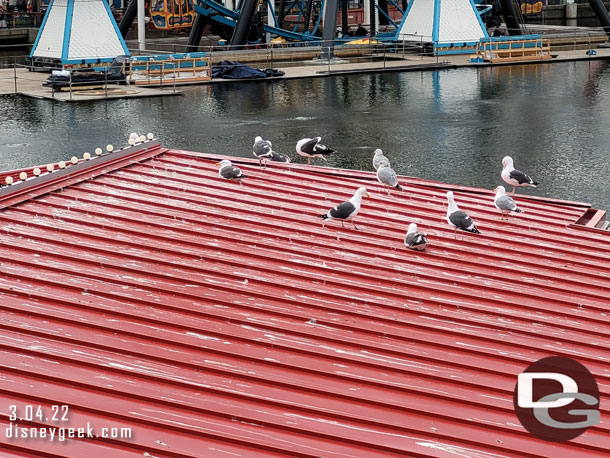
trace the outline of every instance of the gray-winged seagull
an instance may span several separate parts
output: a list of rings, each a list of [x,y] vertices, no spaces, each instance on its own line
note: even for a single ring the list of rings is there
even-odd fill
[[[511,212],[519,213],[523,212],[517,205],[513,198],[507,195],[504,186],[499,186],[494,189],[496,193],[494,201],[496,207],[501,210],[502,214],[501,219],[504,219],[505,215],[507,218],[509,214]]]

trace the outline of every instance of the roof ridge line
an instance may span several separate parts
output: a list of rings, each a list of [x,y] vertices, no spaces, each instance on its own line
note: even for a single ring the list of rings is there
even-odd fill
[[[152,142],[148,141],[142,144],[119,149],[70,166],[13,184],[0,189],[0,211],[6,208],[42,195],[60,188],[73,185],[96,176],[115,170],[124,166],[126,161],[137,162],[165,152],[158,141]]]

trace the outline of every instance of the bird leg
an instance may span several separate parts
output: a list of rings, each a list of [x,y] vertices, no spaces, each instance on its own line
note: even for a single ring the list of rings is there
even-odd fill
[[[355,230],[359,230],[355,223],[352,221],[353,227],[354,225]]]
[[[342,227],[345,228],[343,219],[341,222],[342,223]]]
[[[457,239],[457,228],[458,227],[454,228],[454,239],[458,240]]]
[[[307,160],[307,164],[310,165],[310,163],[311,157],[308,157]]]
[[[511,195],[514,195],[516,191],[516,187],[514,184],[513,189],[511,193]]]

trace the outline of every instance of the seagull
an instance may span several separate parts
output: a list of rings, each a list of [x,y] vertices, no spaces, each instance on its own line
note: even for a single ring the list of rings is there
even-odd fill
[[[480,232],[477,228],[473,220],[464,212],[460,210],[455,202],[452,190],[448,191],[447,194],[448,203],[447,218],[448,223],[454,228],[454,235],[457,235],[457,229],[478,234],[480,234]]]
[[[384,185],[384,189],[386,185],[399,190],[402,190],[402,188],[398,182],[397,176],[395,171],[389,166],[388,162],[386,166],[383,162],[379,167],[377,171],[377,177],[378,181]]]
[[[290,163],[291,161],[289,157],[285,155],[276,152],[272,150],[271,152],[272,156],[271,155],[271,160],[275,162],[279,162]]]
[[[356,191],[352,198],[338,205],[331,209],[325,214],[320,216],[324,221],[328,219],[340,219],[344,228],[344,221],[353,219],[359,212],[361,205],[362,196],[370,197],[365,187],[359,187]],[[354,222],[351,221],[355,228],[358,229]]]
[[[380,149],[376,149],[374,152],[373,163],[373,167],[377,170],[383,165],[388,166],[389,168],[390,164],[388,158],[383,155],[383,151]]]
[[[502,179],[508,184],[513,186],[513,190],[510,194],[514,194],[517,186],[526,186],[535,187],[539,184],[526,174],[520,171],[515,169],[513,165],[513,159],[509,156],[505,156],[502,161],[503,169],[501,173]]]
[[[501,210],[502,214],[501,219],[503,219],[506,214],[507,219],[510,212],[521,213],[524,211],[519,209],[513,198],[507,195],[504,186],[499,186],[494,189],[496,195],[494,201],[496,207]]]
[[[239,167],[233,166],[230,160],[225,159],[218,163],[220,167],[219,172],[219,176],[225,179],[233,180],[237,180],[241,183],[241,179],[247,177],[242,171]]]
[[[259,159],[259,165],[262,165],[263,161],[272,157],[273,152],[272,147],[272,142],[265,140],[260,136],[256,136],[255,141],[253,145],[253,155]]]
[[[305,138],[298,141],[296,145],[296,151],[300,156],[307,157],[308,165],[310,164],[310,159],[313,157],[321,158],[327,160],[325,156],[335,151],[319,143],[321,141],[321,137],[316,137],[314,138]]]
[[[404,242],[405,246],[410,249],[418,251],[423,251],[427,248],[429,244],[426,236],[423,232],[418,232],[416,223],[410,223]]]

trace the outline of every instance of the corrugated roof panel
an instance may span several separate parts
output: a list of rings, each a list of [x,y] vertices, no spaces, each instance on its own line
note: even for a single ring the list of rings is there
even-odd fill
[[[1,405],[39,406],[47,413],[57,405],[69,405],[69,426],[132,428],[130,438],[70,438],[65,442],[1,438],[7,456],[150,456],[161,457],[292,456],[315,457],[435,456],[502,457],[527,456],[602,456],[610,445],[610,434],[604,421],[610,389],[609,278],[610,233],[572,225],[589,209],[587,204],[516,195],[525,213],[502,222],[491,191],[400,177],[407,190],[386,195],[372,173],[276,163],[261,169],[255,161],[236,159],[249,176],[242,185],[218,178],[216,156],[163,149],[151,142],[0,190],[0,310]],[[595,375],[601,391],[602,422],[571,442],[551,444],[528,434],[515,416],[512,400],[517,375],[533,362],[551,354],[577,358]],[[332,220],[323,229],[319,215],[364,184],[370,192],[356,221],[360,231]],[[483,234],[456,237],[446,222],[446,189],[455,189],[457,204],[474,218]],[[409,221],[428,233],[431,244],[424,254],[405,250],[403,240]],[[58,421],[35,419],[19,425],[63,427]],[[10,425],[4,411],[1,428]]]

